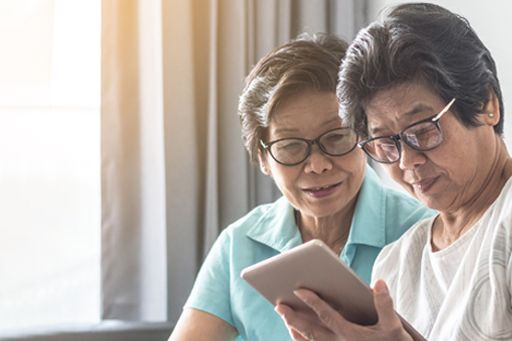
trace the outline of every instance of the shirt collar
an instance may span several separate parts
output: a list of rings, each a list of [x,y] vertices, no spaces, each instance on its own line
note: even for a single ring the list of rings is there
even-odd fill
[[[349,236],[347,241],[347,245],[352,244],[363,244],[378,247],[384,247],[386,239],[386,201],[385,189],[376,173],[371,167],[367,165],[364,181],[360,190],[353,217]]]
[[[247,236],[252,239],[268,246],[280,252],[283,252],[301,244],[302,240],[300,233],[296,225],[294,213],[294,209],[289,203],[285,197],[281,197],[274,203],[268,206],[268,208],[248,231]]]

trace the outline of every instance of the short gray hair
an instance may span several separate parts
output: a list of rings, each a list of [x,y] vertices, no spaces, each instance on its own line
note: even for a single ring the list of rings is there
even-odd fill
[[[246,79],[244,88],[239,100],[238,112],[241,122],[242,139],[252,162],[258,163],[258,151],[260,138],[264,140],[272,113],[281,101],[292,95],[305,90],[315,90],[335,93],[339,66],[347,48],[346,42],[332,35],[322,34],[309,35],[303,34],[296,39],[277,48],[262,58],[254,67]]]

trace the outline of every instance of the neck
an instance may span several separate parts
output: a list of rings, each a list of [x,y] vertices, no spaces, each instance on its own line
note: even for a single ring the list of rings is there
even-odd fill
[[[297,225],[301,233],[302,239],[305,242],[314,239],[320,239],[330,247],[335,253],[339,254],[343,248],[348,238],[353,214],[355,207],[355,201],[350,206],[331,216],[325,217],[319,217],[307,216],[296,210],[296,219]]]
[[[508,154],[502,140],[500,139],[502,145],[493,163],[490,165],[488,173],[478,187],[474,191],[472,198],[457,209],[443,212],[440,212],[439,218],[434,221],[432,236],[432,247],[434,251],[440,250],[447,247],[457,240],[477,222],[497,198],[508,179],[512,176],[512,159]]]

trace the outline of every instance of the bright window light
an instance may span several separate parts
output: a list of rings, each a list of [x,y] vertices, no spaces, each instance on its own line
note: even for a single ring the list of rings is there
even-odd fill
[[[0,135],[0,332],[67,324],[98,323],[100,308],[100,124],[99,108],[100,96],[100,0],[0,0]]]

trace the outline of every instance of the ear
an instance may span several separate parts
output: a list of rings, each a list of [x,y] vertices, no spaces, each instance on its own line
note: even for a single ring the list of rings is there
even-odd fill
[[[487,125],[494,126],[500,121],[500,108],[499,101],[494,91],[491,91],[490,96],[488,102],[484,106],[481,113],[480,120],[483,124]]]
[[[272,176],[271,173],[266,156],[265,154],[264,156],[261,150],[262,149],[258,149],[258,158],[260,169],[262,173],[268,176]]]

